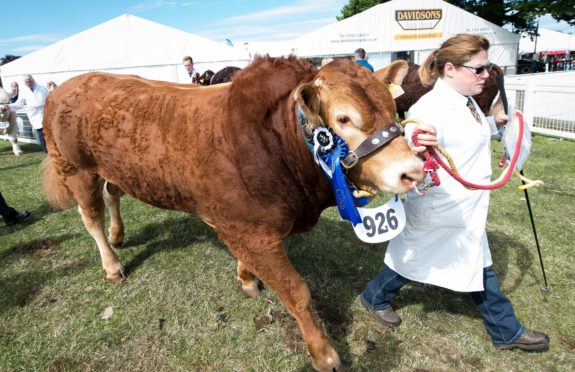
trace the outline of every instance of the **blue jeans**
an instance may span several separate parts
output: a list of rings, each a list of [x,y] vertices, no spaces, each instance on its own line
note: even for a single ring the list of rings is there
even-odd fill
[[[40,146],[43,152],[47,153],[47,149],[44,136],[43,134],[43,130],[42,128],[40,129],[35,129],[36,132],[38,137],[39,143]]]
[[[513,343],[524,331],[524,327],[516,318],[511,302],[500,290],[499,284],[494,271],[491,266],[484,268],[483,279],[484,291],[472,292],[470,294],[474,301],[476,307],[480,312],[483,318],[485,328],[490,336],[494,345],[507,344]],[[382,310],[389,307],[392,300],[398,293],[401,288],[410,281],[386,266],[373,280],[369,282],[361,295],[367,304],[369,304],[373,310]]]

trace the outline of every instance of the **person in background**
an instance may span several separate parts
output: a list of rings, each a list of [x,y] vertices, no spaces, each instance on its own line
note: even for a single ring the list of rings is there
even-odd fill
[[[55,82],[51,81],[50,81],[48,82],[47,82],[46,86],[49,92],[50,93],[54,91],[55,88],[56,90],[57,84]]]
[[[0,191],[0,214],[3,218],[6,225],[9,226],[18,223],[20,223],[30,216],[30,212],[26,211],[19,212],[13,208],[8,205],[3,197],[2,193]]]
[[[19,87],[17,82],[13,81],[12,83],[11,81],[11,88],[10,99],[10,103],[13,103],[17,101],[19,96]]]
[[[44,106],[49,93],[46,87],[35,82],[34,78],[30,74],[24,75],[24,81],[26,88],[20,91],[18,100],[14,103],[8,105],[11,110],[16,111],[24,111],[28,116],[30,123],[36,132],[38,137],[40,148],[41,146],[42,151],[47,152],[46,146],[43,133],[43,126]]]
[[[359,48],[355,50],[354,55],[355,61],[362,66],[368,69],[372,72],[374,72],[374,69],[372,65],[367,61],[366,57],[366,53],[364,49],[363,48]]]
[[[441,185],[428,189],[427,195],[421,197],[412,191],[405,202],[406,226],[398,236],[390,241],[385,256],[385,267],[366,287],[359,299],[363,306],[380,322],[390,327],[397,327],[402,322],[391,306],[391,302],[406,283],[413,281],[434,285],[458,292],[469,293],[483,318],[483,322],[494,346],[499,349],[518,349],[532,351],[544,351],[549,349],[550,338],[543,332],[529,330],[517,320],[512,304],[502,292],[494,270],[486,232],[486,223],[489,204],[489,190],[468,190],[445,172],[440,172]],[[404,137],[410,141],[415,129],[421,130],[416,138],[420,144],[413,151],[422,152],[424,147],[438,144],[450,154],[461,177],[474,183],[483,184],[490,182],[492,172],[490,139],[497,132],[496,125],[507,122],[507,116],[502,112],[495,117],[486,118],[471,96],[481,93],[492,66],[488,58],[489,41],[481,35],[459,34],[446,40],[439,49],[430,54],[420,69],[422,84],[433,85],[433,89],[420,98],[410,109],[408,117],[420,120],[421,124],[407,123]]]
[[[200,75],[198,71],[194,69],[194,63],[192,57],[188,56],[184,56],[182,61],[183,65],[191,80],[191,84],[195,85],[199,85],[200,83]]]

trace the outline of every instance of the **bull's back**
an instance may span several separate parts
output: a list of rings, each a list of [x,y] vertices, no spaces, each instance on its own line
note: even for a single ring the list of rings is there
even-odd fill
[[[214,140],[215,115],[206,118],[201,109],[207,102],[212,102],[211,112],[218,109],[212,103],[222,102],[227,88],[198,88],[185,85],[146,80],[138,77],[98,73],[89,73],[70,80],[63,84],[49,97],[45,112],[45,130],[50,153],[74,169],[88,170],[117,185],[128,193],[155,206],[173,209],[193,209],[193,196],[189,189],[197,190],[207,186],[198,181],[198,164],[202,163],[201,154],[206,153]]]

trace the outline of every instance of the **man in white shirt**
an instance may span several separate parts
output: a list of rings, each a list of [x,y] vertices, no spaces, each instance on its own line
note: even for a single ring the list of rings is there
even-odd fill
[[[20,90],[18,99],[16,102],[9,105],[10,109],[17,111],[22,111],[26,113],[32,126],[37,134],[40,146],[44,152],[47,152],[46,146],[43,133],[43,124],[44,106],[49,93],[46,87],[36,83],[34,79],[31,75],[24,75],[23,77],[26,88]]]
[[[200,75],[198,71],[194,69],[194,63],[192,57],[188,56],[184,56],[182,61],[187,73],[191,79],[191,84],[195,85],[199,85],[200,83],[199,81]]]

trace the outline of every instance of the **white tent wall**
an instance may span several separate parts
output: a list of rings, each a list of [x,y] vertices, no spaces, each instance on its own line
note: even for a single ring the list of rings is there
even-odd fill
[[[575,35],[565,34],[567,33],[558,32],[542,28],[538,29],[539,35],[536,40],[532,40],[527,36],[522,37],[520,41],[519,48],[519,53],[529,53],[559,50],[575,51]]]
[[[175,29],[128,14],[124,14],[18,59],[0,67],[0,75],[5,86],[11,81],[21,81],[23,74],[32,74],[40,84],[51,80],[59,84],[72,77],[90,71],[104,71],[113,73],[134,74],[151,79],[185,83],[190,81],[182,65],[182,57],[186,55],[192,56],[196,69],[201,72],[210,69],[215,72],[224,67],[229,66],[245,67],[250,61],[248,54],[243,48],[236,48]]]
[[[319,57],[352,56],[354,50],[361,47],[366,50],[370,63],[377,69],[384,67],[389,63],[396,52],[410,51],[414,54],[412,62],[421,63],[433,49],[437,49],[444,40],[458,33],[474,33],[484,35],[491,42],[490,60],[514,73],[517,57],[517,51],[520,37],[494,24],[441,0],[393,0],[386,3],[375,6],[363,12],[338,22],[328,25],[288,42],[292,46],[283,49],[291,50],[300,57]],[[259,53],[268,52],[261,49]]]

